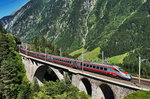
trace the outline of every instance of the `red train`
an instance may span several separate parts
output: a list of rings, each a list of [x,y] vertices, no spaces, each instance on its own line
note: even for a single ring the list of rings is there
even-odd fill
[[[58,63],[64,65],[71,66],[69,67],[74,67],[78,69],[81,69],[83,67],[84,70],[88,70],[88,71],[101,73],[110,75],[118,77],[129,80],[133,79],[132,78],[130,75],[118,66],[110,65],[103,64],[91,62],[82,61],[84,62],[80,61],[82,60],[77,60],[64,57],[57,56],[51,55],[46,55],[42,53],[35,52],[27,50],[21,48],[20,51],[21,53],[37,58],[52,62]]]

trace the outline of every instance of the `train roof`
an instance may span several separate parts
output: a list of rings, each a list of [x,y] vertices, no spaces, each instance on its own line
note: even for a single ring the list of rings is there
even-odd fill
[[[87,61],[83,61],[84,62],[85,62],[97,65],[102,65],[110,67],[114,67],[119,68],[119,66],[113,65],[104,64],[93,62]],[[82,60],[73,59],[65,57],[53,55],[49,54],[50,55],[55,57],[64,58],[69,60],[73,60],[82,62],[82,61]]]
[[[119,66],[113,65],[104,64],[93,62],[87,61],[83,61],[84,62],[85,62],[97,65],[102,65],[110,67],[114,67],[119,68]],[[50,55],[56,57],[63,58],[74,61],[78,61],[82,62],[82,61],[82,60],[73,59],[65,57],[59,56],[48,54],[46,55]],[[37,51],[36,53],[38,53]],[[43,52],[42,54],[44,54]],[[32,52],[33,52],[33,51],[32,50]]]
[[[99,63],[87,61],[82,61],[85,62],[97,65],[102,65],[110,67],[119,67],[115,65],[111,65]],[[80,61],[81,61],[81,60],[80,59]]]

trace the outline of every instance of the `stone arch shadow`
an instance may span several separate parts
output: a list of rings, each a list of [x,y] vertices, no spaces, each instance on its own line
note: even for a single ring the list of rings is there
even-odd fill
[[[33,79],[35,76],[38,80],[39,84],[41,84],[45,81],[52,81],[61,80],[61,79],[57,74],[55,70],[49,66],[45,65],[42,65],[38,67],[35,72],[33,76]]]
[[[81,80],[80,78],[79,88],[78,86],[79,90],[83,91],[87,94],[91,96],[92,94],[92,89],[90,81],[86,78],[82,78]]]
[[[105,99],[115,99],[115,96],[112,89],[109,85],[105,84],[102,84],[99,86],[102,91],[104,95]]]

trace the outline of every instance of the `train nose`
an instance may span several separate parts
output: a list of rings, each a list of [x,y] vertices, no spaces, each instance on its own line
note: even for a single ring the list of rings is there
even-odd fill
[[[127,78],[128,76],[128,79],[132,79],[132,77],[128,74]]]

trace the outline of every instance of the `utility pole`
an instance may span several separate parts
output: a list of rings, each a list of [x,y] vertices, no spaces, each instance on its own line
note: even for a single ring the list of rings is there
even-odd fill
[[[40,52],[40,45],[39,47],[39,54]]]
[[[61,55],[61,47],[60,49],[60,57]]]
[[[46,47],[45,49],[45,62],[46,60]]]
[[[83,70],[83,50],[82,52],[82,72]]]
[[[84,54],[82,50],[82,71],[84,70],[83,66],[84,56],[86,54],[85,52]]]
[[[19,54],[20,52],[20,46],[22,45],[19,45]]]
[[[26,56],[27,54],[27,42],[26,44]]]
[[[140,83],[140,79],[141,67],[141,57],[139,55],[139,85]]]
[[[139,57],[139,85],[140,83],[141,70],[141,62],[146,61],[144,60],[149,60],[147,59],[141,59],[140,55]]]
[[[102,65],[104,62],[104,51],[102,51]]]

